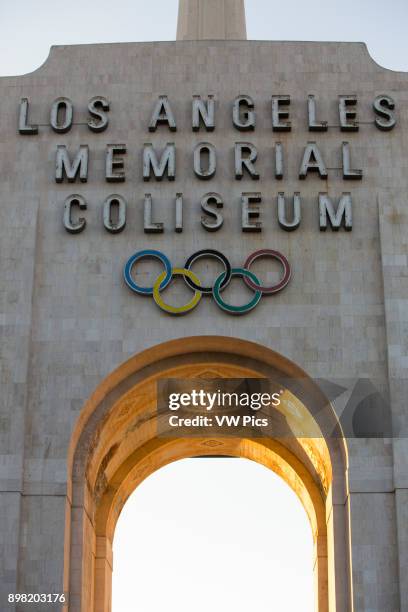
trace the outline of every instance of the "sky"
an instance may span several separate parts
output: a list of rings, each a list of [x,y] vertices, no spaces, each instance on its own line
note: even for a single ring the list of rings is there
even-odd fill
[[[306,512],[294,492],[268,468],[245,459],[224,459],[197,458],[179,461],[160,469],[139,485],[126,504],[117,524],[114,543],[113,612],[274,612],[314,612],[313,557],[312,535]]]
[[[178,0],[114,0],[71,0],[57,3],[53,0],[15,0],[9,3],[4,0],[0,4],[0,75],[24,74],[40,66],[48,56],[50,45],[107,42],[163,40],[175,39]],[[381,0],[284,0],[246,0],[248,38],[272,40],[319,40],[360,41],[367,43],[370,53],[376,62],[390,69],[408,71],[408,38],[405,33],[408,20],[408,2],[404,0],[389,0],[386,4]]]
[[[276,476],[265,468],[245,460],[190,459],[178,462],[156,472],[137,488],[124,508],[117,527],[114,544],[113,612],[202,612],[223,610],[269,612],[313,612],[312,544],[310,527],[304,511],[293,492]],[[55,2],[50,0],[16,0],[9,2],[0,2],[0,76],[23,74],[37,69],[47,58],[51,45],[129,41],[174,40],[176,30],[177,0],[113,0]],[[294,40],[365,41],[375,62],[389,69],[408,71],[408,2],[403,0],[309,0],[246,0],[248,39]]]

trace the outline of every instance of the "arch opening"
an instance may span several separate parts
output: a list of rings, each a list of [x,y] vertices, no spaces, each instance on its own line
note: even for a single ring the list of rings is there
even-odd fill
[[[69,536],[66,552],[65,578],[72,608],[81,612],[111,612],[112,544],[115,527],[122,508],[133,491],[148,476],[165,465],[183,458],[214,455],[246,458],[266,466],[280,476],[297,494],[307,513],[312,530],[315,554],[316,611],[323,612],[347,609],[350,595],[347,543],[347,515],[345,481],[347,460],[344,440],[329,437],[273,439],[269,438],[187,438],[166,439],[157,437],[156,385],[159,378],[270,378],[279,376],[301,382],[297,400],[311,415],[322,431],[326,430],[327,415],[321,411],[321,392],[309,377],[298,367],[274,352],[257,344],[231,338],[204,336],[169,342],[144,352],[125,363],[99,386],[84,408],[73,435],[70,452],[70,492],[71,506],[68,510]]]
[[[113,543],[113,579],[112,612],[154,612],[165,609],[169,612],[203,612],[212,608],[242,612],[252,609],[262,612],[273,609],[283,612],[314,612],[313,563],[313,539],[308,518],[296,495],[283,481],[270,470],[255,462],[243,459],[223,459],[218,457],[205,460],[195,458],[178,461],[158,470],[138,486],[124,506],[116,526]]]

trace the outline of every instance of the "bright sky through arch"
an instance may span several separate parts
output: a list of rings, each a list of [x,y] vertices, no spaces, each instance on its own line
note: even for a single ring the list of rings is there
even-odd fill
[[[314,612],[313,551],[312,531],[305,511],[295,493],[269,469],[246,459],[200,459],[177,461],[157,471],[141,483],[125,505],[117,525],[114,541],[113,612],[204,612],[225,610],[267,612],[274,610],[281,612]]]

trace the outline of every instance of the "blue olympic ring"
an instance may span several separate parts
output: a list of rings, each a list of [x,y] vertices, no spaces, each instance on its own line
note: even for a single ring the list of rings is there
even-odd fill
[[[131,274],[133,266],[142,259],[149,258],[159,259],[164,265],[166,274],[160,285],[160,291],[165,289],[172,279],[172,268],[170,260],[164,254],[159,251],[146,249],[135,253],[127,262],[124,269],[124,279],[129,288],[133,291],[141,295],[153,296],[153,287],[143,287],[136,284]]]

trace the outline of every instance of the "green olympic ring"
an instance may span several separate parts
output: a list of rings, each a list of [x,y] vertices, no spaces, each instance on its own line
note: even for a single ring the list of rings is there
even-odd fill
[[[248,313],[257,306],[262,297],[262,293],[260,290],[256,290],[254,296],[251,301],[246,304],[239,306],[230,305],[221,298],[221,286],[225,278],[226,272],[222,272],[216,281],[213,290],[213,294],[215,301],[220,308],[229,313],[236,315],[240,315]],[[231,278],[235,277],[248,278],[259,286],[260,282],[255,274],[243,268],[233,268],[231,271]]]

